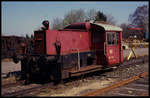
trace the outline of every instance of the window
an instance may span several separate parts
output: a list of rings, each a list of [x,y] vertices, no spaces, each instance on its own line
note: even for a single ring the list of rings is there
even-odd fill
[[[110,45],[114,45],[115,43],[115,39],[114,41],[115,37],[115,32],[107,32],[107,44]]]
[[[119,32],[116,32],[116,43],[118,46],[119,42]]]

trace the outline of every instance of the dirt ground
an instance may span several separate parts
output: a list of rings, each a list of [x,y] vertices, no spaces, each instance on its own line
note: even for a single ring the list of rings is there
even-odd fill
[[[1,67],[2,71],[1,69],[2,75],[1,73],[2,77],[5,77],[8,73],[12,72],[16,72],[21,70],[21,66],[20,62],[16,64],[11,61],[10,62],[6,62],[2,61],[1,63]]]
[[[115,82],[115,79],[109,79],[107,80],[95,80],[87,81],[85,84],[86,79],[84,82],[85,83],[82,83],[78,86],[74,86],[71,88],[69,88],[69,87],[63,90],[61,90],[61,87],[59,91],[58,90],[53,93],[52,92],[50,93],[42,93],[44,94],[40,93],[39,95],[36,95],[41,97],[44,96],[81,96],[83,94],[91,91],[94,90],[105,87],[109,85],[114,82]]]
[[[84,79],[80,80],[80,82],[78,86],[72,85],[73,86],[69,86],[63,87],[65,86],[59,86],[59,88],[54,90],[48,89],[44,92],[37,95],[35,95],[39,97],[52,96],[81,96],[89,92],[99,89],[107,87],[108,85],[112,85],[112,84],[117,82],[118,81],[126,79],[130,77],[132,77],[136,75],[138,75],[143,72],[148,72],[148,63],[144,63],[146,64],[142,64],[142,66],[138,65],[134,65],[134,67],[131,66],[131,67],[124,69],[117,70],[112,72],[108,72],[107,75],[107,79],[106,77],[99,77],[99,79],[94,79],[93,77],[93,80]],[[112,75],[113,74],[114,74],[113,76],[115,77],[115,74],[118,78],[113,78],[113,77],[108,78],[108,77]],[[125,71],[124,72],[124,73],[121,72]],[[120,73],[122,74],[119,74]]]

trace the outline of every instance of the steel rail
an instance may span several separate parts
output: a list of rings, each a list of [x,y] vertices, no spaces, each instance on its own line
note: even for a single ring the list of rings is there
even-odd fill
[[[24,81],[22,80],[23,81],[19,81],[11,83],[1,85],[1,88],[5,88],[12,87],[22,84],[23,84]]]
[[[148,72],[145,72],[141,74],[127,79],[119,82],[107,87],[93,91],[83,95],[81,96],[94,96],[103,94],[105,92],[109,91],[113,89],[124,85],[131,82],[136,80],[142,77],[144,77],[148,75]]]
[[[17,97],[26,96],[24,95],[31,93],[29,92],[37,91],[39,89],[43,89],[49,87],[53,87],[52,83],[47,83],[49,84],[39,85],[41,86],[36,86],[31,88],[20,90],[16,92],[9,93],[5,93],[5,94],[1,96],[12,97]],[[29,94],[29,96],[30,96],[30,95]]]

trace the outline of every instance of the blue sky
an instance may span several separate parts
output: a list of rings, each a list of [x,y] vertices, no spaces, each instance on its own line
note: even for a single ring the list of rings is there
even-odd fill
[[[62,2],[58,1],[48,2],[49,1],[41,2],[8,2],[10,1],[6,2],[3,1],[1,4],[2,6],[2,35],[13,35],[24,36],[27,34],[33,34],[33,31],[42,26],[42,24],[41,26],[42,21],[46,19],[50,21],[50,23],[52,22],[54,18],[59,17],[59,18],[63,18],[66,13],[72,9],[77,9],[81,8],[85,10],[86,11],[93,8],[98,11],[100,10],[101,11],[105,14],[110,14],[114,17],[117,22],[118,25],[122,23],[128,23],[128,19],[129,15],[130,14],[134,12],[138,6],[141,6],[145,4],[148,5],[148,1],[138,1],[134,2],[124,1],[112,2],[108,1],[106,2],[102,2],[94,1],[96,2],[89,1],[83,2],[79,1],[73,2],[66,1]]]

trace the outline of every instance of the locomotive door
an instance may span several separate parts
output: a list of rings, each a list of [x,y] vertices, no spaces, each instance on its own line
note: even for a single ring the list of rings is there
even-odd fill
[[[105,44],[106,52],[105,51],[106,55],[105,53],[107,60],[107,64],[110,66],[112,66],[112,64],[116,64],[120,62],[120,50],[119,46],[120,48],[119,44],[120,46],[119,41],[120,43],[119,38],[120,40],[119,34],[120,36],[119,32],[106,32],[106,39],[107,39]]]
[[[35,46],[35,53],[39,54],[43,54],[47,52],[46,51],[45,46],[46,48],[45,43],[45,32],[41,31],[36,31],[34,32]]]
[[[91,35],[91,49],[95,51],[96,59],[96,64],[99,65],[106,65],[106,59],[104,55],[104,46],[103,46],[105,39],[105,33],[104,29],[101,28],[97,26],[98,27],[93,27]]]

